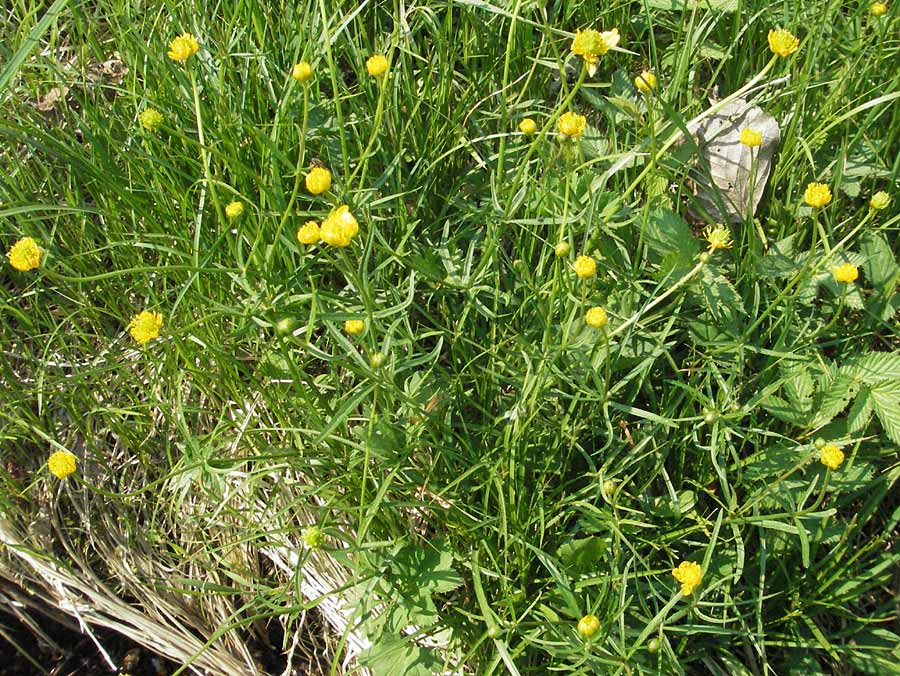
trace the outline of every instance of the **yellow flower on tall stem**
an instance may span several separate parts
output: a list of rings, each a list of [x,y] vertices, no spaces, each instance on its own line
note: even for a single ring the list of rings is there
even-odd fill
[[[328,190],[332,184],[332,176],[329,170],[323,167],[316,166],[310,171],[305,178],[305,184],[307,189],[311,194],[316,195],[320,194]]]
[[[821,448],[820,455],[820,461],[823,465],[832,470],[836,470],[843,462],[845,457],[843,451],[837,446],[832,444],[828,444]]]
[[[375,54],[368,58],[366,62],[366,66],[368,74],[373,77],[381,77],[388,71],[388,62],[385,56],[380,54]]]
[[[799,39],[790,32],[783,29],[771,29],[768,34],[768,41],[770,49],[773,53],[781,57],[786,57],[796,52],[799,47]]]
[[[634,83],[637,89],[643,93],[646,94],[655,89],[657,85],[657,78],[655,74],[649,71],[644,70],[635,78]]]
[[[813,182],[809,183],[804,193],[804,202],[808,205],[814,208],[820,208],[829,204],[832,200],[832,194],[827,184]]]
[[[306,61],[302,61],[292,66],[291,76],[296,82],[304,83],[311,79],[313,75],[313,69],[311,64]]]
[[[23,237],[13,244],[7,253],[7,257],[12,267],[17,270],[23,272],[29,271],[35,269],[40,266],[42,256],[42,252],[33,238],[29,237]]]
[[[611,30],[602,32],[593,29],[577,30],[571,46],[572,53],[583,58],[590,75],[594,75],[601,56],[606,54],[610,49],[618,45],[620,37],[617,27]]]
[[[586,255],[581,255],[574,261],[573,268],[577,276],[581,279],[590,279],[596,275],[596,262],[594,258]]]
[[[159,336],[163,323],[163,319],[160,313],[145,310],[131,318],[129,325],[129,332],[132,337],[138,344],[143,345]]]
[[[849,262],[846,262],[832,269],[833,276],[836,282],[840,283],[851,284],[857,280],[859,276],[858,268],[853,264]]]
[[[198,42],[195,36],[190,33],[185,33],[172,40],[169,46],[168,57],[175,61],[185,61],[198,52],[199,48]]]
[[[744,128],[741,132],[739,142],[746,147],[751,148],[759,146],[762,140],[762,133],[751,128]]]
[[[75,472],[77,468],[77,459],[75,455],[67,451],[56,451],[50,457],[47,464],[50,472],[60,480],[64,479]]]
[[[702,583],[702,570],[699,564],[689,561],[684,561],[676,568],[672,570],[672,574],[681,585],[681,593],[685,596],[691,595],[694,589]]]
[[[571,139],[575,139],[582,136],[586,127],[586,117],[570,111],[563,114],[557,121],[557,130],[564,138]]]

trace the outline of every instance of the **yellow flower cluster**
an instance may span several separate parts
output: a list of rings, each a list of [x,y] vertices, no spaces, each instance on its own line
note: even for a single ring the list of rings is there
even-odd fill
[[[155,132],[162,124],[164,120],[163,114],[153,108],[148,108],[140,113],[139,117],[139,121],[142,127],[148,131]]]
[[[347,320],[344,324],[344,329],[348,334],[353,335],[357,335],[363,332],[365,328],[365,324],[364,320],[356,319]]]
[[[190,33],[185,33],[171,40],[168,53],[169,58],[175,61],[185,61],[198,52],[199,48],[198,42],[195,36]]]
[[[143,345],[159,336],[163,323],[163,319],[160,313],[145,310],[138,314],[132,317],[128,328],[131,336],[138,344]]]
[[[385,56],[380,54],[376,54],[369,57],[366,62],[366,68],[369,75],[373,77],[381,77],[388,71],[388,62]]]
[[[815,183],[809,183],[804,193],[804,202],[808,205],[814,208],[820,208],[829,204],[832,200],[832,194],[829,187],[825,184]]]
[[[601,56],[606,54],[610,49],[617,46],[621,40],[617,27],[611,30],[601,32],[593,29],[577,30],[571,46],[571,53],[582,57],[591,75],[595,72]]]
[[[883,16],[887,13],[888,8],[886,3],[882,2],[873,2],[870,6],[869,10],[871,15],[877,18]]]
[[[708,243],[710,251],[715,251],[721,249],[731,248],[733,244],[730,233],[727,227],[720,223],[719,225],[707,227],[704,231],[704,237]]]
[[[838,469],[843,462],[845,457],[844,454],[838,446],[832,444],[828,444],[820,449],[820,461],[823,465],[832,470]]]
[[[74,473],[77,468],[77,459],[75,455],[67,451],[56,451],[50,457],[48,461],[48,469],[54,476],[61,480]]]
[[[796,52],[799,47],[799,39],[787,30],[779,29],[771,29],[768,34],[768,41],[770,49],[774,54],[782,57],[786,57]]]
[[[531,118],[524,118],[519,125],[519,130],[524,134],[529,135],[534,135],[537,131],[537,125],[535,121]]]
[[[741,131],[740,138],[740,143],[749,148],[757,147],[761,144],[762,138],[762,133],[751,128],[745,128]]]
[[[293,66],[291,73],[291,77],[297,82],[304,83],[311,79],[313,75],[313,69],[310,63],[302,61]]]
[[[226,217],[230,220],[234,220],[239,218],[244,212],[244,205],[239,201],[231,201],[225,208],[225,213]]]
[[[846,262],[832,269],[833,276],[836,282],[850,284],[855,282],[858,278],[859,274],[856,266],[849,262]]]
[[[681,593],[685,596],[691,595],[694,589],[702,583],[702,570],[700,565],[694,562],[688,561],[684,561],[677,567],[672,570],[672,574],[681,585]]]
[[[564,139],[566,138],[575,139],[582,136],[586,127],[586,117],[573,112],[565,112],[557,121],[557,129]]]
[[[35,269],[40,266],[42,256],[42,252],[33,238],[29,237],[23,237],[13,244],[7,253],[7,257],[12,267],[17,270],[23,272],[29,271]]]
[[[594,258],[586,255],[581,255],[574,261],[573,268],[577,276],[581,279],[588,279],[593,278],[596,274],[596,262]]]
[[[307,189],[311,194],[316,195],[323,193],[330,189],[332,182],[332,176],[329,170],[323,167],[316,166],[307,175],[305,179],[305,184]]]
[[[606,310],[601,307],[592,307],[586,312],[585,321],[590,327],[598,329],[604,327],[608,322],[608,316]]]

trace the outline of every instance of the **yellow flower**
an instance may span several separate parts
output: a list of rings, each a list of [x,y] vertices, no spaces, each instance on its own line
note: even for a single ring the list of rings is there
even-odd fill
[[[142,127],[150,132],[154,132],[162,125],[164,118],[160,112],[152,108],[148,108],[140,113],[139,117],[139,121]]]
[[[529,135],[534,135],[537,131],[537,125],[535,121],[531,118],[525,118],[520,122],[519,126],[519,130],[524,134]]]
[[[306,546],[311,549],[316,549],[320,548],[322,535],[321,530],[318,526],[312,525],[302,530],[301,534],[301,538]]]
[[[314,167],[307,175],[305,179],[305,184],[307,189],[311,194],[316,195],[320,194],[326,191],[331,187],[332,179],[331,173],[328,169],[321,167]]]
[[[721,249],[731,248],[733,244],[729,230],[724,225],[721,224],[707,227],[704,231],[704,237],[708,243],[711,251],[715,251]]]
[[[879,191],[874,194],[870,200],[869,207],[874,210],[882,210],[888,207],[890,203],[890,196],[885,191]]]
[[[366,67],[370,76],[377,77],[383,76],[388,71],[388,62],[385,56],[380,54],[376,54],[368,58],[366,62]]]
[[[589,614],[584,616],[578,621],[577,630],[580,636],[585,639],[592,637],[600,629],[600,621],[594,614]]]
[[[843,462],[845,457],[840,448],[832,444],[823,446],[820,452],[820,462],[831,470],[836,470]]]
[[[741,131],[740,138],[740,143],[749,148],[752,148],[760,145],[762,140],[762,133],[751,128],[745,128]]]
[[[615,28],[610,31],[600,32],[594,29],[578,30],[572,43],[571,48],[572,53],[583,58],[591,76],[595,73],[600,56],[605,55],[611,48],[617,46],[620,40],[619,29]]]
[[[686,596],[691,595],[695,587],[699,586],[702,580],[702,570],[699,564],[688,561],[684,561],[676,568],[672,570],[672,574],[681,585],[681,593]]]
[[[225,208],[225,214],[228,219],[234,220],[240,217],[244,212],[244,205],[239,201],[231,201]]]
[[[557,121],[557,129],[565,138],[578,138],[583,135],[586,125],[586,117],[572,112],[565,112]]]
[[[835,281],[839,283],[854,283],[858,278],[859,274],[856,266],[849,262],[846,262],[841,265],[834,268],[832,271]]]
[[[574,270],[577,276],[582,279],[588,279],[594,277],[596,274],[596,262],[591,256],[581,255],[575,261],[573,265]]]
[[[340,205],[330,213],[326,220],[328,220],[338,224],[345,237],[351,239],[359,232],[359,225],[357,220],[349,210],[348,205]]]
[[[169,46],[168,56],[173,60],[178,61],[185,61],[193,55],[197,53],[199,49],[198,41],[191,33],[185,33],[172,40]]]
[[[301,61],[293,66],[291,73],[291,77],[298,82],[303,83],[311,79],[313,75],[313,69],[310,63],[306,61]]]
[[[311,245],[317,243],[320,237],[320,228],[318,222],[310,220],[299,228],[297,234],[297,238],[300,243],[306,245]]]
[[[606,325],[608,321],[608,315],[604,308],[598,307],[592,307],[586,312],[585,319],[586,323],[591,327],[599,329]]]
[[[646,94],[655,89],[657,85],[657,78],[653,72],[643,70],[640,75],[635,78],[634,83],[637,89]]]
[[[32,270],[37,268],[40,264],[42,256],[42,252],[33,238],[29,237],[23,237],[16,242],[9,250],[7,254],[8,259],[13,268],[23,272]]]
[[[163,324],[163,319],[160,313],[145,310],[131,318],[129,325],[129,330],[130,334],[136,342],[142,345],[159,336],[160,330]]]
[[[832,194],[829,188],[826,184],[818,183],[809,183],[804,193],[804,199],[805,203],[814,208],[818,208],[823,207],[830,203],[832,199]]]
[[[362,333],[365,328],[365,324],[364,320],[354,319],[350,320],[347,320],[344,325],[344,329],[348,334],[355,335]]]
[[[350,238],[346,236],[340,224],[328,217],[320,227],[319,235],[322,241],[331,246],[344,247],[350,245]]]
[[[555,245],[554,250],[555,257],[562,258],[567,257],[570,252],[570,244],[566,241],[562,241]]]
[[[59,479],[64,479],[75,472],[77,468],[77,457],[68,451],[56,451],[50,457],[48,461],[48,467],[50,472]]]
[[[869,10],[871,15],[875,17],[880,17],[886,14],[888,8],[886,3],[880,2],[873,2],[870,6]]]
[[[799,39],[787,30],[779,29],[771,29],[768,34],[768,41],[770,49],[773,53],[782,57],[786,57],[797,51],[799,47]]]

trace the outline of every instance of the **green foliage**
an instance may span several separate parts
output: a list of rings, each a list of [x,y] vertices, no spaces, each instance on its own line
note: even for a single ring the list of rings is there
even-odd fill
[[[348,655],[374,673],[593,674],[894,673],[898,655],[896,590],[900,424],[900,266],[897,262],[899,85],[895,8],[878,20],[861,5],[817,2],[777,9],[760,2],[653,0],[604,6],[579,2],[273,3],[45,3],[15,0],[0,25],[0,237],[5,251],[19,236],[35,237],[45,253],[36,271],[0,270],[0,514],[24,540],[3,550],[0,573],[38,586],[37,560],[119,594],[162,627],[184,627],[238,658],[254,654],[266,625],[280,624],[285,655],[308,632],[299,619],[319,613],[335,674]],[[779,120],[782,137],[759,210],[746,222],[727,224],[733,245],[711,250],[693,208],[698,144],[677,136],[715,100],[743,95]],[[296,230],[310,219],[321,223],[338,204],[347,204],[361,226],[349,247],[299,244]],[[623,39],[590,76],[571,50],[571,32],[616,27]],[[139,348],[127,333],[129,318],[145,308],[163,313],[162,336]],[[766,33],[777,25],[801,35],[799,52],[770,62]],[[75,452],[79,471],[60,485],[44,468],[51,451]],[[186,30],[199,36],[199,54],[177,64],[166,57],[167,42]],[[578,142],[560,140],[554,122],[568,110],[586,115],[586,135]],[[683,598],[671,571],[684,560],[702,566],[703,583]],[[815,212],[801,198],[811,180],[830,184],[834,201]],[[309,195],[303,177],[320,164],[334,176],[330,191]],[[596,258],[597,277],[580,281],[572,270],[580,254]],[[650,96],[636,91],[632,78],[648,67],[660,81]],[[823,444],[839,445],[846,459],[836,470],[819,462]],[[384,78],[369,77],[364,62],[377,51],[391,61]],[[586,613],[599,617],[598,632],[585,641],[575,627]],[[156,132],[141,128],[138,115],[152,107],[165,118]],[[314,78],[302,85],[289,72],[301,58],[313,64]],[[859,267],[856,283],[836,282],[833,269],[844,262]],[[584,320],[589,307],[606,308],[610,322],[598,330]],[[867,200],[879,189],[892,195],[888,209],[870,211]],[[223,207],[235,199],[246,206],[240,219],[227,220]],[[537,120],[537,135],[517,131],[525,116]],[[311,546],[301,534],[314,523],[323,536]],[[364,319],[362,334],[345,333],[347,319]],[[112,75],[103,65],[119,59],[128,71]],[[158,649],[157,631],[134,636]]]

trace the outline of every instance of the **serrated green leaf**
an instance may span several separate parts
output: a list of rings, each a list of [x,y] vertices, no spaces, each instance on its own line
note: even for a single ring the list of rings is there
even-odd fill
[[[761,406],[772,415],[781,420],[799,426],[805,426],[808,420],[808,413],[804,410],[800,410],[794,405],[781,398],[771,394],[760,402]]]
[[[820,391],[817,399],[816,414],[811,425],[815,428],[820,427],[828,423],[848,406],[858,392],[860,385],[859,381],[849,375],[838,372],[834,377],[829,379],[824,382],[820,381]]]
[[[649,213],[645,234],[648,246],[657,253],[663,256],[677,253],[692,259],[700,252],[699,242],[694,237],[690,227],[686,221],[670,209],[656,208]]]
[[[868,389],[863,386],[848,413],[847,420],[848,433],[855,434],[865,429],[871,418],[873,411],[872,399]]]
[[[805,262],[807,254],[796,252],[794,244],[794,234],[773,244],[756,266],[757,275],[773,277],[785,277],[790,275],[801,268]]]
[[[839,370],[841,374],[849,376],[870,385],[888,380],[900,381],[900,352],[870,352],[860,357],[854,357],[844,363]]]
[[[874,411],[888,438],[895,443],[900,444],[900,381],[885,381],[872,386],[870,390]]]
[[[860,252],[864,257],[863,272],[868,284],[877,289],[888,283],[900,269],[896,262],[890,246],[882,234],[878,233],[867,233],[860,242]]]
[[[809,372],[809,368],[805,365],[791,365],[781,369],[783,377],[785,381],[784,386],[789,400],[799,409],[805,411],[809,410],[814,389],[814,381]]]
[[[702,292],[709,312],[716,321],[721,323],[727,320],[733,320],[736,315],[746,315],[743,301],[730,281],[713,265],[707,265],[701,272],[700,279]]]

